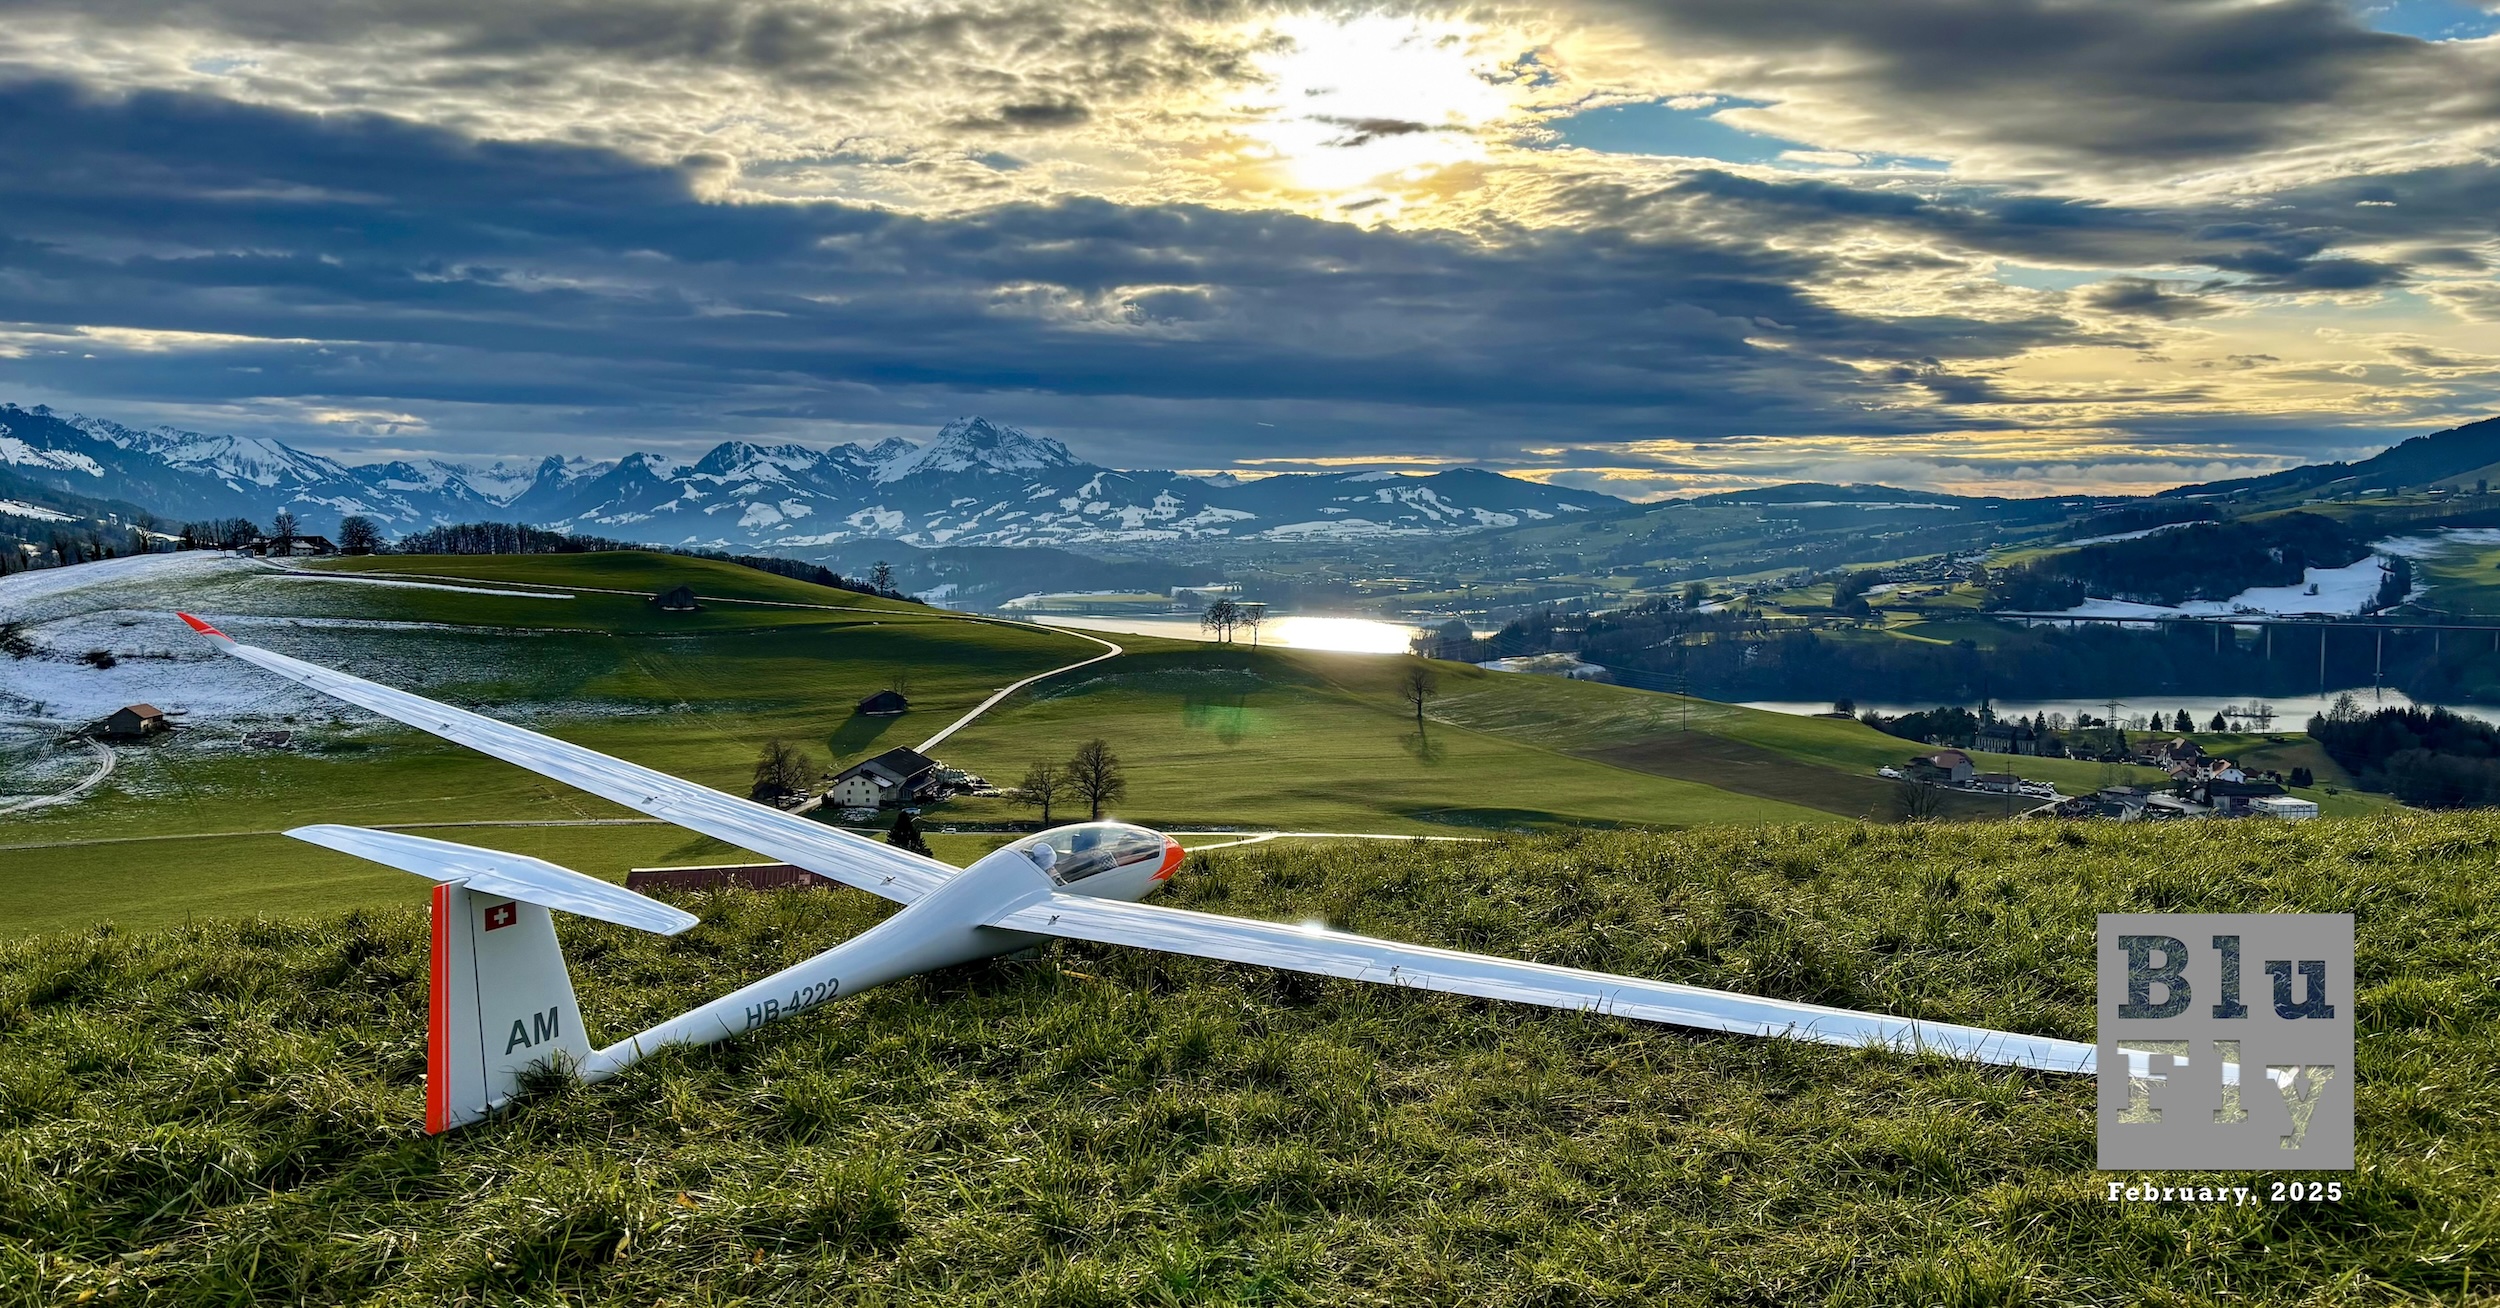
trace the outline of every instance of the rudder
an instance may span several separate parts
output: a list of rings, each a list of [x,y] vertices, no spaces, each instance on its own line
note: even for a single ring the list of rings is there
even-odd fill
[[[475,891],[461,882],[444,882],[432,888],[432,936],[425,1124],[430,1135],[480,1120],[516,1096],[523,1074],[539,1066],[579,1066],[590,1048],[548,908],[505,896]]]

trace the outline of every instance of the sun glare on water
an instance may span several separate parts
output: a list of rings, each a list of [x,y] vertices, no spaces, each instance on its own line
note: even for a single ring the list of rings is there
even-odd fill
[[[1517,51],[1493,55],[1480,30],[1463,23],[1369,15],[1343,18],[1309,15],[1279,22],[1273,30],[1287,42],[1259,62],[1268,85],[1243,131],[1275,183],[1308,192],[1341,193],[1372,186],[1423,181],[1444,168],[1486,157],[1483,133],[1517,114],[1518,79],[1504,68]]]

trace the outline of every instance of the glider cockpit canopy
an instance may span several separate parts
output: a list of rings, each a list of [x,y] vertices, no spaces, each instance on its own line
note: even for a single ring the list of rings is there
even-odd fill
[[[1054,828],[1009,845],[1049,874],[1058,885],[1070,886],[1105,873],[1134,868],[1160,873],[1168,854],[1178,849],[1163,833],[1118,822],[1094,822]]]

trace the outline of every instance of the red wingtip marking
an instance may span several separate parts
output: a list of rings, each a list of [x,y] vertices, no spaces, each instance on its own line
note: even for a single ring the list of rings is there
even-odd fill
[[[214,637],[230,639],[221,631],[209,624],[187,613],[178,612],[177,616],[197,633]]]
[[[1186,856],[1186,852],[1175,839],[1166,836],[1166,848],[1162,865],[1152,879],[1158,881],[1169,880]]]
[[[432,894],[430,981],[427,1074],[425,1089],[425,1131],[436,1135],[449,1128],[450,999],[449,994],[450,968],[451,886],[437,883]]]

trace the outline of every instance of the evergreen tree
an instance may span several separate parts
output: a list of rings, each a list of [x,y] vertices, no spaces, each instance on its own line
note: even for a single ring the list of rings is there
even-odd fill
[[[932,856],[932,852],[915,823],[910,810],[898,810],[894,823],[885,838],[889,845],[925,856]]]

